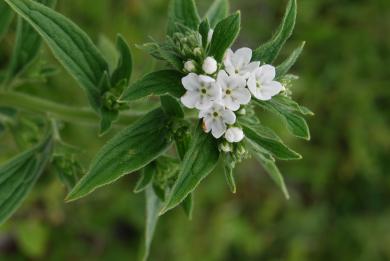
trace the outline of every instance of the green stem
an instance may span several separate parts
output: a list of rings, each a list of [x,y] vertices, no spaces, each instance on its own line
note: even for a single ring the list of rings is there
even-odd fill
[[[0,106],[7,106],[21,109],[27,111],[46,114],[53,118],[67,122],[88,125],[97,125],[99,122],[99,118],[97,114],[90,109],[73,107],[56,103],[51,101],[19,92],[5,91],[0,90]],[[124,112],[117,122],[120,125],[127,125],[143,114],[142,112]]]

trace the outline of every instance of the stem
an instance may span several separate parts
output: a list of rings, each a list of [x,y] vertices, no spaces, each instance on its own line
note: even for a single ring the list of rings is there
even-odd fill
[[[97,125],[100,121],[98,116],[95,112],[90,109],[73,107],[56,103],[51,101],[18,92],[6,91],[0,90],[0,105],[18,108],[26,111],[30,111],[44,114],[48,114],[50,117],[67,122],[68,122],[86,125]],[[124,112],[120,117],[117,122],[120,125],[126,125],[134,121],[135,119],[143,114],[142,112]]]

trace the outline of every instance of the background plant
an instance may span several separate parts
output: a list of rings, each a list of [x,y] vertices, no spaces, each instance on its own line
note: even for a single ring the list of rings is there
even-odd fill
[[[325,173],[321,175],[317,174],[317,176],[312,175],[308,175],[308,177],[304,177],[303,173],[302,176],[300,175],[293,177],[295,176],[289,176],[290,182],[295,185],[292,187],[295,188],[295,186],[297,186],[296,188],[301,188],[301,186],[305,187],[309,185],[308,184],[319,184],[315,186],[316,189],[316,190],[312,187],[313,185],[310,186],[312,189],[305,193],[308,193],[308,195],[313,195],[313,191],[317,191],[316,195],[319,195],[315,197],[321,197],[321,198],[325,197],[326,194],[327,196],[326,192],[319,192],[322,191],[326,191],[328,187],[328,185],[332,187],[333,188],[335,184],[334,182],[336,182],[337,185],[340,182],[338,178],[337,180],[336,178],[337,182],[335,181],[328,184],[326,181],[325,184],[320,184],[322,183],[320,179],[320,177],[325,177],[322,181],[327,180],[327,176],[323,176],[327,173],[329,173],[328,170],[333,168],[329,167],[328,166],[327,170],[323,170],[322,172],[319,170],[318,169],[317,173]],[[246,245],[247,247],[245,251],[249,256],[257,256],[261,251],[258,246],[260,244],[257,244],[251,248],[250,245],[251,243],[249,242],[255,242],[252,240],[255,238],[257,238],[258,240],[254,241],[257,242],[262,242],[258,238],[260,233],[252,233],[244,228],[247,227],[252,223],[248,221],[253,219],[249,219],[244,218],[243,221],[237,221],[235,227],[237,227],[237,232],[233,232],[235,233],[234,239],[235,237],[235,240],[239,240],[238,238],[242,239],[240,241],[243,242],[248,242],[246,243],[239,243]],[[312,207],[310,206],[315,203],[314,202],[310,203],[310,202],[305,203],[303,210],[305,210],[303,212],[299,210],[300,209],[302,210],[301,204],[299,204],[300,200],[297,200],[301,198],[302,197],[298,197],[298,199],[292,199],[298,204],[293,204],[291,211],[290,209],[283,211],[281,210],[272,213],[286,213],[285,211],[288,211],[287,213],[291,213],[290,214],[295,210],[293,209],[298,209],[297,211],[302,213],[298,216],[303,217],[308,217],[309,213],[315,213],[315,211],[319,211],[314,209],[311,212]],[[222,186],[214,186],[213,183],[216,185],[218,184],[218,180],[221,180],[213,177],[217,177],[216,176],[220,178],[222,176],[220,175],[212,175],[214,176],[210,176],[210,183],[209,183],[206,185],[209,189],[214,190],[216,194],[212,197],[214,201],[222,200],[220,199],[228,196],[223,196],[225,195],[222,190],[222,194],[221,192],[221,188],[223,188]],[[326,209],[330,209],[334,211],[341,209],[347,204],[345,200],[344,200],[346,196],[342,196],[346,194],[342,194],[336,193],[334,196],[335,197],[339,197],[337,201],[333,201],[331,202],[336,202],[324,208]],[[321,225],[318,225],[308,226],[306,222],[304,223],[306,224],[301,224],[303,225],[298,227],[302,229],[302,231],[296,232],[292,232],[294,233],[290,236],[294,238],[299,235],[306,235],[305,239],[306,238],[310,238],[308,240],[311,238],[317,238],[316,234],[312,234],[308,235],[303,231],[314,231],[312,230]],[[232,212],[228,209],[232,209],[223,204],[222,206],[217,209],[219,210],[215,210],[215,215],[221,217],[219,218],[223,218],[219,215],[225,216],[225,218],[234,215],[234,211]],[[282,201],[277,198],[273,197],[265,197],[267,198],[262,198],[261,201],[262,202],[266,203],[271,204],[270,202],[274,202],[274,204],[280,205]],[[353,222],[349,222],[346,224],[341,221],[348,217],[348,215],[345,216],[347,217],[339,217],[339,215],[337,215],[338,224],[339,223],[341,223],[345,225],[348,225],[350,230],[353,231],[354,231],[355,227],[352,226]],[[272,241],[270,242],[275,242],[274,240],[278,240],[277,241],[282,244],[281,247],[289,249],[289,248],[286,247],[293,243],[289,240],[283,241],[283,238],[277,238]],[[377,187],[379,191],[382,186],[386,186],[386,183],[380,182],[379,181],[383,179],[379,178],[378,177],[378,181],[373,181],[372,182],[374,183],[369,182],[369,184],[373,184],[369,186],[372,186]],[[243,210],[241,211],[245,213],[248,212],[246,211],[253,212],[249,210],[250,202],[254,202],[253,203],[256,207],[259,203],[255,201],[252,199],[244,197],[244,202],[248,202],[248,211]],[[290,216],[292,215],[287,215],[290,217],[287,219],[283,219],[280,221],[278,221],[278,223],[279,224],[283,224],[283,222],[288,222],[282,227],[286,228],[290,227],[289,226],[288,220],[292,220],[294,218]],[[359,166],[361,166],[362,162],[364,162],[371,158],[372,159],[376,159],[376,156],[374,156],[378,153],[375,153],[368,157],[364,156],[365,157],[361,158],[365,160],[359,160]],[[261,223],[255,222],[264,230],[266,226],[261,225],[265,223],[262,223],[263,222],[267,222],[269,221],[265,221],[264,216],[259,214],[260,216],[255,220],[263,220]],[[301,166],[297,167],[290,166],[295,164],[287,164],[289,165],[289,169],[288,173],[295,173],[295,168],[303,169],[304,171],[305,167]],[[221,253],[215,255],[222,255],[220,254],[226,255],[227,253],[228,252],[221,250],[223,249],[227,249],[224,247],[217,247],[215,251],[215,253]],[[369,206],[371,207],[367,210],[365,211],[374,211],[371,206],[372,206],[370,202],[378,202],[378,206],[380,206],[381,203],[373,198],[371,197],[373,201],[364,201],[367,202],[367,207]],[[320,164],[316,164],[316,166],[325,166],[327,161],[323,158],[326,156],[322,157],[320,158],[322,159],[318,159],[319,163],[322,163],[319,165]],[[311,250],[309,253],[305,252],[299,254],[304,256],[307,255],[311,255],[316,254],[318,255],[322,252],[318,252],[318,250],[312,250],[316,252],[312,253]],[[332,141],[334,139],[332,135],[328,134],[331,136],[326,136],[326,135],[324,136],[329,138],[322,138],[317,141],[321,143],[324,140]],[[259,184],[259,190],[265,191],[261,193],[266,193],[262,195],[269,195],[270,192],[266,192],[269,191],[264,186],[260,186]],[[366,189],[365,190],[363,186],[362,188],[361,186],[360,191],[365,191],[365,195],[373,195],[374,192]],[[298,240],[298,244],[297,242],[295,246],[291,245],[292,248],[290,249],[299,249],[299,246],[303,246],[305,244],[299,242],[303,242]],[[230,242],[232,243],[228,243],[228,246],[225,246],[228,247],[230,249],[230,247],[229,246],[233,246],[239,244],[233,242],[239,242],[239,241],[229,240],[227,241],[224,242]],[[376,244],[375,246],[365,246],[364,250],[365,249],[374,249],[372,248],[376,249],[380,248],[380,245],[382,244]],[[304,8],[307,8],[307,10],[316,10],[317,6],[310,6],[310,9],[306,3],[304,3]],[[269,209],[273,209],[272,208],[264,206],[262,209],[261,207],[262,213],[269,213]],[[110,235],[106,233],[108,233],[110,227],[109,225],[106,229],[101,228],[101,229],[105,230],[101,232],[103,236],[104,235]],[[360,212],[361,213],[363,212],[359,211],[355,210],[357,211],[353,212],[358,216],[356,216],[356,220],[361,220]],[[341,173],[351,173],[352,170],[352,172],[354,171],[349,168],[346,168],[342,170]],[[317,109],[316,109],[318,105],[313,107],[313,103],[315,103],[315,102],[311,100],[314,98],[311,98],[309,103],[317,112]],[[363,147],[367,147],[365,146],[364,145],[364,139],[359,138],[357,141],[359,144],[363,144]],[[333,212],[325,212],[328,213],[329,214],[321,214],[322,217],[324,217],[335,215],[331,213]],[[340,244],[342,245],[341,248],[343,249],[347,249],[350,247],[352,247],[352,244],[351,246],[344,244]],[[334,131],[333,128],[329,128],[329,130],[327,131],[326,132],[321,128],[321,133],[325,132],[326,133],[329,132],[330,133]],[[294,189],[293,188],[293,192],[298,194],[299,195],[304,192],[300,192],[300,189]],[[373,129],[374,128],[378,128],[379,125],[372,121],[370,122],[374,123],[371,125]],[[235,200],[231,201],[229,201],[233,203],[233,206],[238,206],[242,203],[239,204],[240,200],[238,198],[237,200],[237,204],[239,205],[234,204]],[[325,244],[319,249],[329,249],[330,247],[329,245]],[[211,233],[207,235],[211,238],[212,238],[212,235],[216,235],[219,234],[212,231],[209,232]],[[340,160],[344,161],[345,160],[350,163],[352,161],[348,160],[345,159],[349,157],[340,157],[339,156]],[[349,100],[351,104],[355,104],[354,101],[356,101],[352,97],[356,97],[354,96],[353,96],[349,99],[347,100]],[[355,180],[355,178],[350,178],[352,179],[348,179],[342,183],[346,184],[349,184],[350,181],[348,180]],[[243,175],[240,179],[240,183],[241,183],[241,179],[244,183],[247,178],[244,177],[247,175]],[[350,210],[354,209],[353,208],[353,202],[355,201],[349,201]],[[184,232],[183,232],[184,226],[182,225],[180,230],[181,232],[175,230],[173,230],[178,232],[175,233],[186,233]],[[204,204],[201,198],[199,198],[197,202],[199,203],[196,203],[200,205]],[[336,151],[333,147],[330,147],[330,154],[332,154]],[[379,173],[386,173],[381,171],[386,169],[381,167],[378,168]],[[245,186],[247,192],[245,193],[250,193],[250,186]],[[379,153],[380,153],[381,149],[379,148],[383,148],[383,144],[382,146],[379,146],[376,151]],[[314,220],[318,220],[318,215],[312,215],[313,219]],[[326,98],[320,98],[324,96],[322,95],[317,95],[316,98],[317,96],[321,101]],[[361,115],[365,115],[365,113],[360,113],[359,117],[355,119],[359,119],[358,123],[360,121]],[[332,162],[332,166],[341,166],[341,165],[334,162],[333,164]],[[267,252],[266,250],[263,254],[268,253],[271,257],[272,253],[269,253],[269,247]],[[333,62],[337,65],[337,64],[341,62],[335,59]],[[337,152],[336,155],[329,155],[330,159],[331,158],[337,157]],[[126,209],[116,212],[119,213],[125,213]],[[311,68],[315,73],[315,67],[313,68],[312,66],[308,66],[308,68]],[[313,155],[313,159],[311,160],[315,161],[317,158],[317,156]],[[105,220],[110,223],[110,217],[107,216],[107,218]],[[356,195],[352,193],[352,195],[349,195],[351,199],[355,197],[353,195],[357,196]],[[165,250],[160,250],[164,253],[169,253],[169,251]],[[331,99],[331,97],[337,97],[339,96],[335,94],[328,98]],[[234,250],[237,251],[243,251],[244,248],[240,247],[239,250]],[[129,215],[135,216],[138,214],[132,213],[130,214],[126,214]],[[343,103],[340,103],[340,108],[342,108],[344,107]],[[131,182],[133,180],[131,179],[126,179],[127,182]],[[375,77],[379,77],[379,73],[376,72]],[[365,103],[369,103],[369,100],[365,99],[364,102]],[[119,202],[118,201],[118,206],[122,206],[124,205]],[[275,219],[271,217],[271,220],[275,220],[274,222],[277,222],[277,221],[275,221],[280,219]],[[309,167],[313,165],[311,165],[306,168],[313,170],[313,168],[311,167]],[[177,224],[177,218],[176,220],[175,218],[176,222],[172,220],[172,224],[175,223]],[[349,41],[346,40],[345,45],[348,45]],[[332,69],[331,72],[330,72],[325,75],[331,75],[332,73]],[[342,189],[336,189],[336,191],[340,191],[340,193],[341,193]],[[111,215],[115,217],[116,216],[115,211],[113,211],[115,212]],[[346,234],[344,233],[340,233],[340,237],[343,237],[341,236]],[[317,83],[325,86],[326,80],[325,83]],[[257,214],[253,214],[252,217],[257,217]],[[336,29],[333,33],[333,35],[336,34],[337,30]],[[320,92],[319,88],[314,88],[319,92]],[[180,211],[179,214],[177,214],[180,221]],[[257,174],[256,176],[252,176],[250,175],[251,178],[257,177]],[[238,236],[241,232],[242,233],[242,237]],[[292,256],[293,254],[293,253],[288,251],[285,253],[291,253]],[[346,251],[346,256],[349,252],[350,255],[350,251]],[[302,37],[302,39],[309,39],[306,37]],[[336,90],[340,90],[343,88],[336,88]],[[196,256],[195,252],[191,254],[194,256]],[[369,173],[362,170],[359,170],[365,173]],[[318,200],[314,201],[317,202],[315,205],[318,205]],[[106,254],[107,256],[109,252],[104,251]],[[381,166],[381,164],[376,164],[376,166]],[[126,183],[124,183],[124,187],[127,187]],[[208,205],[211,207],[210,203],[208,204],[206,202],[206,205]],[[195,217],[193,222],[197,222]],[[221,228],[221,231],[225,231],[225,229]],[[269,32],[273,29],[268,29],[268,33]],[[365,45],[362,42],[360,46]],[[359,174],[355,174],[359,177],[361,175]],[[360,109],[363,111],[364,106]],[[313,147],[315,147],[318,145],[314,144]],[[194,213],[197,215],[201,215],[201,212],[200,214],[196,214],[197,212]],[[279,247],[278,247],[274,249],[277,250],[275,249],[279,250]],[[372,90],[367,90],[367,92],[370,92]],[[342,133],[342,131],[340,131],[336,133]],[[376,139],[380,137],[380,135],[376,137]],[[357,181],[353,181],[356,182],[357,182],[358,185],[360,183]],[[119,191],[117,192],[114,193],[120,194]],[[129,200],[127,196],[125,200]],[[362,205],[358,204],[360,205],[355,205],[360,207]],[[327,219],[325,218],[325,224],[327,221]],[[227,224],[230,222],[225,222],[223,223]],[[272,233],[273,234],[275,232],[270,231],[270,233]],[[303,82],[304,83],[306,82],[306,78]],[[109,193],[108,189],[107,192],[105,189],[106,193]],[[347,3],[345,3],[345,8],[347,5]],[[352,55],[354,52],[350,51]],[[357,66],[353,68],[360,68]],[[319,121],[321,124],[322,126],[322,121]],[[306,157],[306,155],[303,151],[302,155],[303,153]],[[45,180],[42,180],[42,182],[45,182],[46,178]],[[130,213],[130,206],[128,210]],[[199,239],[199,241],[204,241],[201,239]],[[80,243],[80,247],[82,245],[81,241]],[[382,78],[385,79],[383,74]],[[341,100],[344,101],[345,97]],[[365,183],[366,186],[367,184],[367,182],[363,182]],[[278,5],[278,6],[280,10],[280,5]],[[299,36],[295,38],[301,38]],[[374,42],[375,44],[375,40],[371,40]],[[348,142],[347,142],[347,144],[352,144]],[[267,182],[267,180],[262,181],[265,182]],[[206,198],[208,197],[206,192]],[[217,212],[221,213],[217,215]],[[134,220],[134,218],[131,218],[131,220]],[[135,221],[131,223],[136,223],[136,221]],[[347,152],[350,151],[348,148]],[[102,221],[104,218],[105,217],[102,217]],[[302,184],[300,185],[298,187],[298,184]],[[308,208],[308,210],[306,210],[304,209]],[[268,209],[268,211],[264,211],[267,209]],[[357,131],[355,128],[354,131]],[[237,190],[240,191],[240,188]],[[255,193],[251,194],[254,195],[255,195]],[[221,210],[225,210],[226,211],[221,211]],[[207,213],[207,211],[203,212],[206,213]],[[313,37],[309,37],[310,39]],[[376,39],[375,37],[372,39]],[[324,78],[325,80],[328,78]],[[336,120],[333,122],[337,122]],[[351,155],[349,154],[347,153],[347,155]],[[260,179],[260,183],[262,183],[261,181]],[[220,188],[219,190],[216,188]],[[383,211],[385,210],[381,210],[381,212]],[[337,213],[338,212],[334,212],[333,213]],[[375,212],[373,213],[377,213],[379,212]],[[203,221],[199,221],[200,223]],[[174,243],[172,242],[172,244],[176,244]],[[344,43],[343,41],[340,42]],[[330,175],[333,177],[335,176]],[[292,223],[296,224],[295,222]],[[218,228],[214,228],[217,229],[218,231]],[[118,248],[120,249],[119,245]],[[384,252],[379,251],[382,253]],[[350,35],[347,36],[350,37]],[[344,44],[340,45],[343,46],[343,45]],[[371,53],[372,54],[376,52]],[[327,115],[329,114],[327,113],[326,113]],[[342,129],[343,128],[339,129],[342,130]],[[342,154],[345,155],[345,153]],[[206,191],[208,190],[206,189],[205,189]],[[218,190],[219,191],[219,195],[218,192]],[[367,197],[370,198],[370,196]],[[136,201],[135,199],[134,203]],[[360,201],[359,201],[360,203],[362,202]],[[233,208],[236,209],[236,207]],[[323,213],[325,213],[324,212],[320,212]],[[351,220],[350,217],[349,220]],[[255,231],[255,230],[256,229],[252,230]],[[266,231],[264,231],[264,232],[268,232]],[[39,234],[37,233],[36,233],[37,235]],[[197,235],[197,233],[194,234]],[[301,240],[303,240],[302,237]],[[370,11],[365,11],[368,12]],[[321,41],[322,42],[323,38]],[[338,53],[337,51],[336,54]],[[353,57],[355,56],[350,56]],[[50,90],[53,91],[55,90]],[[50,94],[45,94],[48,95]],[[358,107],[353,107],[356,108]],[[95,133],[97,132],[92,132]],[[311,181],[306,181],[309,180]],[[45,187],[47,186],[42,186]],[[41,193],[36,193],[39,194]],[[230,196],[228,197],[229,198],[230,198]],[[387,197],[382,197],[385,198]],[[94,199],[97,200],[99,199]],[[197,210],[200,211],[202,210]],[[283,212],[278,212],[281,211]],[[219,219],[222,220],[224,219]],[[84,226],[87,227],[89,226]],[[165,225],[164,228],[165,230]],[[174,227],[169,227],[172,228]],[[337,230],[336,228],[335,231]],[[333,234],[336,235],[338,234]],[[287,234],[286,237],[288,236]],[[196,239],[195,242],[197,241]],[[360,241],[355,241],[358,242]],[[175,248],[178,249],[180,248]],[[288,255],[290,254],[285,254]],[[313,182],[312,180],[313,178]]]

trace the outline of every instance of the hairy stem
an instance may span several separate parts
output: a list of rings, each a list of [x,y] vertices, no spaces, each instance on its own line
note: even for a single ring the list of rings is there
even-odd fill
[[[60,104],[41,98],[18,92],[0,90],[0,106],[7,106],[27,111],[46,114],[53,118],[67,122],[68,122],[86,125],[97,125],[99,122],[99,117],[95,112],[87,108],[78,108]],[[120,125],[127,125],[143,114],[142,112],[123,112],[117,122]]]

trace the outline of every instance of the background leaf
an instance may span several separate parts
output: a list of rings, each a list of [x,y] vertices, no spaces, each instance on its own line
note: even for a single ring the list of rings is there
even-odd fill
[[[228,0],[214,0],[210,7],[206,13],[205,18],[207,18],[209,21],[211,28],[214,28],[217,24],[219,22],[226,17],[229,13],[229,4]]]
[[[210,45],[210,49],[209,50],[208,55],[212,56],[219,62],[221,62],[224,55],[227,49],[233,44],[239,33],[240,29],[240,12],[236,12],[236,13],[226,18],[221,21],[216,25]]]
[[[193,30],[197,30],[200,22],[200,18],[195,4],[194,0],[171,0],[170,3],[168,15],[168,30],[167,28],[168,35],[172,36],[177,30],[177,23],[184,25]]]
[[[53,145],[51,136],[45,139],[45,141],[34,148],[23,153],[10,160],[0,167],[0,224],[4,223],[16,210],[21,204],[40,176],[50,159]]]
[[[14,13],[10,7],[3,1],[0,1],[0,42],[8,30],[10,24],[14,15]]]
[[[305,45],[305,42],[302,42],[299,47],[296,48],[285,61],[278,66],[276,68],[276,78],[277,80],[281,78],[289,72],[289,71],[296,62],[303,50]]]
[[[142,168],[162,154],[171,144],[170,129],[170,120],[161,109],[156,109],[137,121],[132,125],[123,130],[117,134],[103,146],[91,164],[90,169],[87,174],[83,177],[68,195],[67,200],[72,201],[89,194],[97,188],[111,183],[123,176]]]
[[[288,38],[291,36],[295,26],[295,22],[297,13],[297,0],[289,0],[285,13],[283,20],[277,31],[270,41],[267,42],[256,49],[253,53],[252,60],[255,61],[259,61],[263,63],[267,63],[271,64],[277,57],[280,51],[283,47]]]

